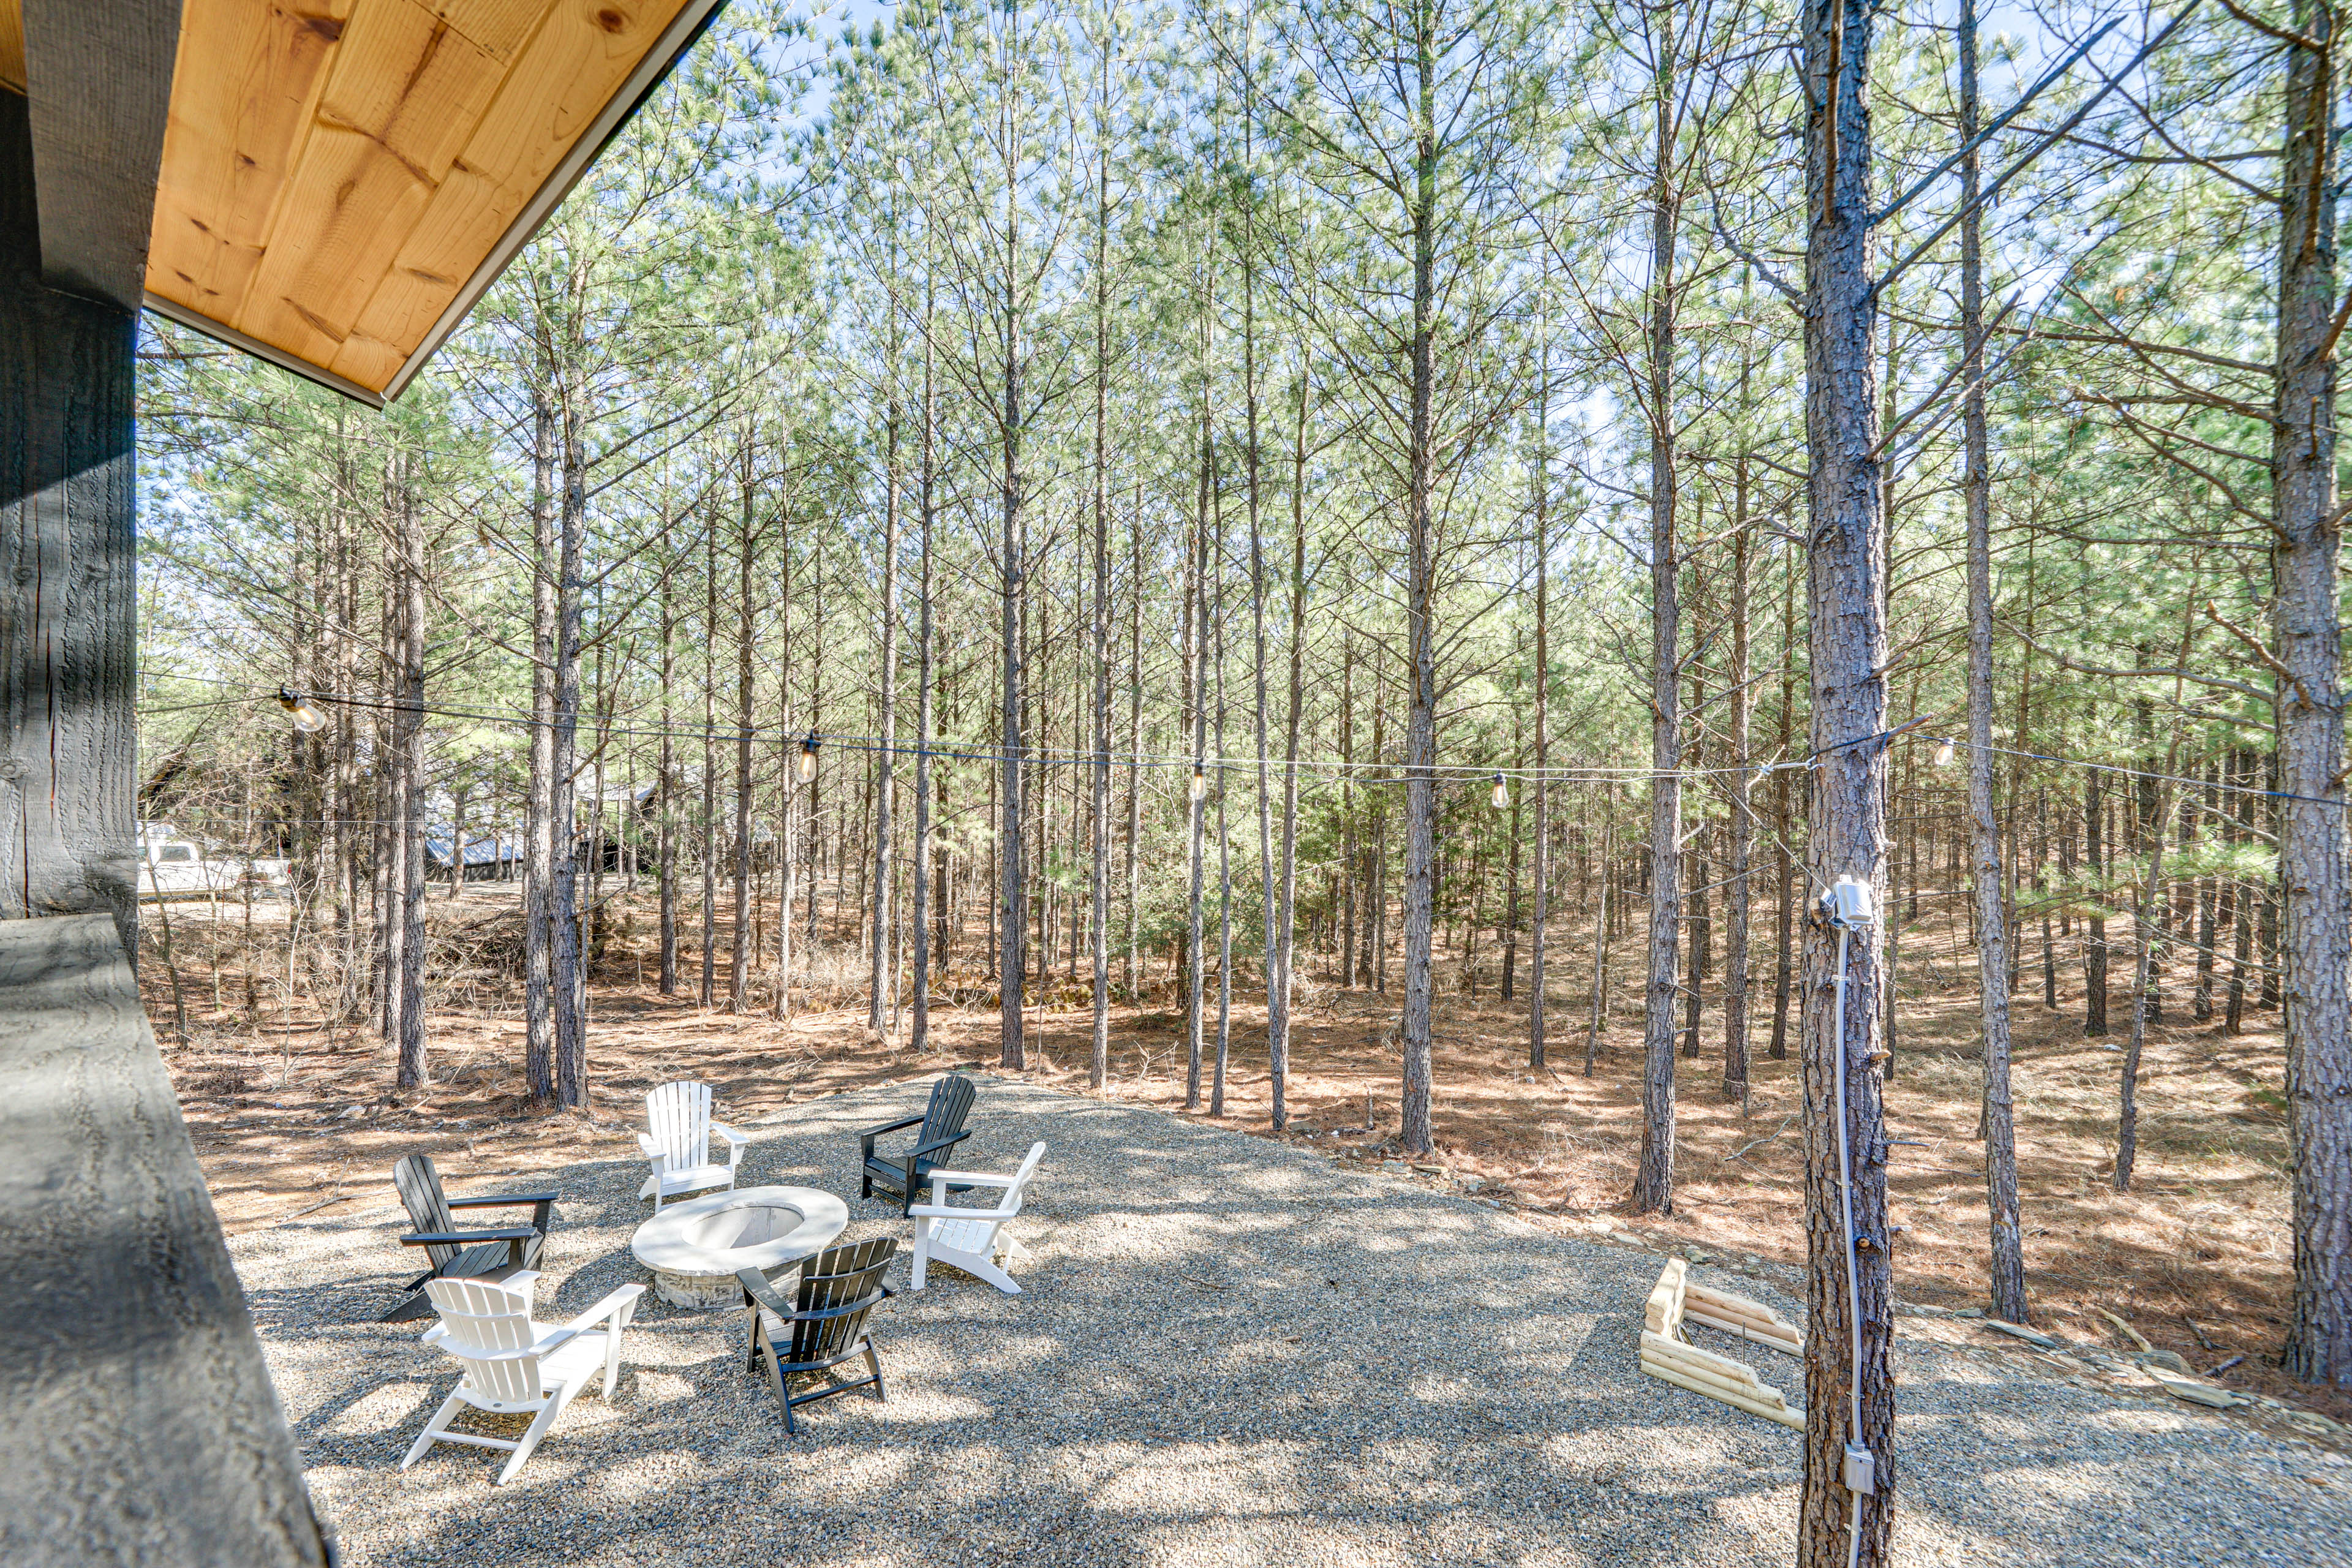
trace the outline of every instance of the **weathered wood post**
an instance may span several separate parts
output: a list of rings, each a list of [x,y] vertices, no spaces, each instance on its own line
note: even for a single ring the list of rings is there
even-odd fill
[[[0,920],[102,910],[111,913],[126,951],[135,951],[133,478],[132,422],[134,316],[121,306],[53,289],[44,283],[31,117],[26,97],[0,89]]]

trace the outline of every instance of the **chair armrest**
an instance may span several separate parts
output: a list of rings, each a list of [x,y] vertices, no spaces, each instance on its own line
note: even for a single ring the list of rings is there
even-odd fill
[[[637,1132],[635,1136],[643,1155],[649,1160],[659,1160],[662,1156],[662,1149],[648,1132]]]
[[[520,1206],[554,1204],[560,1195],[557,1192],[471,1197],[446,1197],[446,1206],[452,1210],[493,1206]]]
[[[908,1217],[973,1220],[1005,1220],[1016,1217],[1018,1211],[1005,1205],[987,1209],[961,1207],[942,1204],[915,1205],[904,1210]]]
[[[579,1334],[601,1321],[617,1316],[623,1327],[635,1304],[647,1289],[643,1283],[633,1283],[618,1288],[586,1310],[569,1321],[557,1332],[567,1338]]]
[[[943,1181],[959,1185],[1008,1187],[1016,1180],[1017,1176],[952,1171],[935,1167],[927,1174],[933,1183]]]
[[[914,1116],[864,1130],[858,1134],[861,1143],[861,1160],[873,1157],[875,1142],[879,1136],[912,1126],[919,1126],[925,1118],[921,1116]]]
[[[749,1300],[787,1320],[793,1317],[793,1310],[776,1291],[772,1284],[757,1268],[744,1268],[737,1271],[737,1277]]]
[[[729,1146],[729,1167],[730,1172],[739,1166],[742,1152],[749,1141],[748,1136],[729,1125],[713,1121],[710,1125],[710,1134],[724,1141]]]
[[[971,1136],[970,1131],[963,1131],[942,1138],[921,1143],[908,1152],[908,1158],[917,1158],[953,1145]]]
[[[422,1232],[401,1236],[396,1238],[401,1245],[415,1246],[452,1245],[462,1246],[474,1243],[493,1241],[521,1242],[540,1237],[542,1233],[531,1226],[478,1231]]]

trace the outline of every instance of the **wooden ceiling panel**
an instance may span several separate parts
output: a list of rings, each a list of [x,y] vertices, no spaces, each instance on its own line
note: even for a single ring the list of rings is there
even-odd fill
[[[478,123],[506,72],[503,65],[412,0],[362,0],[345,30],[299,165],[287,183],[264,255],[238,311],[237,326],[251,336],[330,367],[402,242],[423,216],[436,185]]]
[[[26,90],[26,55],[21,0],[0,0],[0,86],[22,94]]]
[[[289,180],[310,134],[332,56],[346,25],[352,0],[289,0],[269,5],[207,5],[193,0],[185,8],[150,250],[147,288],[216,321],[236,321]]]
[[[151,305],[364,396],[396,390],[520,243],[625,109],[715,6],[715,0],[187,0],[147,279]]]
[[[416,225],[331,370],[364,384],[367,366],[392,348],[427,331],[457,295],[469,275],[520,214],[549,174],[541,148],[571,145],[618,90],[675,9],[658,0],[570,0],[555,6],[516,63],[511,80],[435,194],[424,221]]]
[[[510,58],[515,49],[534,31],[548,8],[546,0],[428,0],[428,8],[480,47],[502,60]]]
[[[507,72],[504,61],[413,0],[367,0],[343,35],[331,77],[317,110],[320,123],[359,132],[378,143],[427,185],[437,183],[476,128]],[[296,209],[287,215],[299,222],[303,215]]]

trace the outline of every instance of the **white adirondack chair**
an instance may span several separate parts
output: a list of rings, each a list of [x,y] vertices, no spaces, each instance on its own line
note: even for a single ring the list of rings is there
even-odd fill
[[[425,1286],[441,1321],[424,1334],[422,1343],[436,1344],[457,1359],[466,1369],[457,1387],[437,1409],[401,1464],[404,1469],[416,1462],[436,1440],[509,1451],[511,1456],[494,1483],[503,1486],[518,1473],[569,1402],[603,1368],[603,1393],[609,1398],[616,1383],[623,1332],[646,1286],[625,1285],[561,1328],[542,1328],[531,1319],[531,1295],[537,1271],[522,1271],[499,1281],[438,1279]],[[534,1413],[534,1418],[518,1441],[447,1430],[462,1405],[499,1414]]]
[[[931,1173],[931,1203],[910,1206],[907,1212],[915,1223],[911,1289],[924,1289],[929,1263],[949,1264],[988,1282],[1005,1293],[1021,1293],[1022,1289],[995,1259],[1019,1258],[1025,1249],[1002,1227],[1021,1212],[1026,1190],[1047,1147],[1044,1141],[1034,1143],[1015,1173],[1009,1176],[934,1169]],[[993,1208],[955,1207],[947,1202],[949,1186],[1003,1189],[1003,1197]]]
[[[649,1131],[636,1135],[652,1171],[641,1189],[639,1198],[652,1196],[657,1212],[664,1199],[709,1189],[731,1189],[747,1136],[728,1125],[711,1121],[711,1094],[707,1084],[689,1080],[660,1085],[646,1096]],[[722,1165],[710,1159],[710,1145],[714,1136],[728,1144],[728,1161]]]

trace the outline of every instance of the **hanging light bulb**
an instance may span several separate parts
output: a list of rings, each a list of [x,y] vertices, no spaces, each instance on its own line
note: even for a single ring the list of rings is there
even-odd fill
[[[328,722],[325,713],[306,697],[282,685],[278,691],[278,700],[289,716],[293,729],[299,733],[315,733],[323,730]]]
[[[803,741],[796,765],[797,776],[802,783],[813,782],[816,773],[820,740],[813,730]]]
[[[1953,738],[1946,737],[1939,740],[1933,756],[1933,765],[1939,767],[1950,765],[1954,760],[1955,752],[1955,743]]]
[[[1509,803],[1509,794],[1505,775],[1499,771],[1494,774],[1491,802],[1495,809],[1499,811],[1507,808]]]
[[[1204,769],[1197,763],[1192,774],[1190,792],[1191,800],[1197,803],[1204,800],[1208,792],[1208,781]]]

